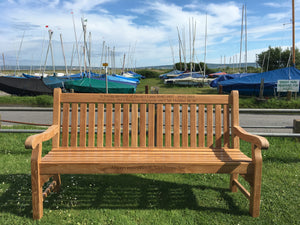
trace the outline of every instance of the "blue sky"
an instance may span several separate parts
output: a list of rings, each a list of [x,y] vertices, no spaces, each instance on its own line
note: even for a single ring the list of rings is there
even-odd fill
[[[92,44],[91,51],[93,66],[98,66],[100,62],[103,40],[110,49],[115,48],[115,65],[120,68],[123,55],[126,54],[126,67],[173,64],[172,48],[174,52],[174,60],[179,62],[177,27],[182,37],[185,36],[187,62],[190,60],[189,21],[195,21],[196,26],[195,39],[195,61],[203,61],[205,45],[205,20],[207,13],[207,49],[206,62],[213,63],[227,62],[236,62],[239,58],[241,29],[242,5],[246,3],[247,11],[247,62],[255,62],[255,55],[265,50],[270,46],[275,47],[281,46],[284,48],[292,46],[292,28],[291,23],[292,13],[292,0],[262,0],[226,1],[214,0],[208,1],[196,0],[49,0],[1,0],[0,5],[0,53],[5,55],[6,64],[15,65],[23,33],[24,37],[19,57],[19,65],[37,65],[44,64],[48,41],[48,29],[53,30],[53,41],[54,61],[56,65],[64,65],[60,36],[62,36],[67,63],[71,63],[72,50],[75,42],[74,32],[71,12],[73,12],[80,47],[83,40],[81,22],[82,17],[87,18],[87,31],[91,33]],[[300,47],[299,38],[300,34],[299,27],[300,0],[295,0],[296,22],[296,46]],[[49,54],[47,64],[51,65],[51,58]],[[78,64],[77,55],[72,64]],[[241,60],[244,61],[244,53]]]

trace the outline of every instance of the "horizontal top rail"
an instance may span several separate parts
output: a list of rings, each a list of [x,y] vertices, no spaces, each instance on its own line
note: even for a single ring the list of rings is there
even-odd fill
[[[133,94],[135,95],[129,94],[88,94],[80,93],[76,94],[72,93],[65,93],[61,95],[60,102],[81,103],[117,103],[140,104],[138,103],[157,104],[165,103],[174,104],[229,104],[229,96],[227,95],[211,96],[213,95],[184,95],[162,94],[164,95],[150,94],[147,95],[143,94]]]
[[[258,113],[273,113],[271,114],[278,113],[286,113],[284,114],[291,113],[300,113],[300,109],[256,109],[240,108],[239,111],[241,113],[247,113],[251,114]],[[37,112],[52,112],[54,108],[50,107],[0,107],[0,112],[3,111],[22,111]]]

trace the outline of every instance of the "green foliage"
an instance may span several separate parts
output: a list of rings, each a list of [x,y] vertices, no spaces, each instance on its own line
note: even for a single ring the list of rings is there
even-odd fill
[[[257,61],[256,61],[261,68],[263,68],[263,71],[268,71],[287,67],[288,66],[292,66],[292,59],[291,50],[287,49],[283,51],[281,47],[277,47],[273,48],[269,45],[269,49],[257,55]],[[300,67],[300,53],[298,48],[295,49],[296,63],[296,67]]]
[[[148,69],[140,69],[142,70],[138,70],[135,72],[146,77],[147,78],[155,78],[159,77],[160,73],[156,71]]]

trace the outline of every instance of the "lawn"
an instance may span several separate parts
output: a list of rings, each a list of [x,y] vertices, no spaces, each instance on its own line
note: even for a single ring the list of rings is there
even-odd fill
[[[268,138],[270,145],[269,150],[263,151],[263,170],[261,208],[261,214],[259,218],[251,218],[248,213],[248,200],[240,193],[231,193],[228,188],[229,184],[229,175],[215,174],[170,174],[90,175],[62,175],[62,188],[60,193],[55,193],[49,196],[44,203],[44,216],[40,222],[32,221],[31,202],[30,163],[31,151],[24,148],[24,141],[29,134],[8,134],[0,133],[0,224],[131,224],[254,224],[299,224],[300,218],[299,210],[300,188],[300,143],[298,139],[290,138]],[[250,155],[250,146],[242,141],[242,149]],[[50,142],[46,142],[43,147],[45,152],[50,149]]]

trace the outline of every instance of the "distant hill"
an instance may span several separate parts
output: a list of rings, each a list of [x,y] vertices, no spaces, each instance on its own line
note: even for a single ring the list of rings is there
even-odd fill
[[[211,69],[231,67],[234,67],[236,68],[240,65],[238,64],[219,64],[207,63],[207,67]],[[173,67],[173,65],[161,65],[157,66],[151,66],[141,67],[137,67],[137,69],[172,69]],[[23,70],[28,70],[28,72],[31,68],[34,71],[38,71],[40,68],[40,66],[27,66],[21,65],[23,66],[19,66],[20,70],[25,71]],[[55,69],[58,71],[63,71],[65,70],[65,66],[55,66]],[[15,66],[7,65],[5,67],[6,70],[15,70]],[[248,63],[247,66],[250,67],[257,67],[256,63]],[[46,69],[46,71],[52,71],[52,66],[47,66]],[[73,70],[79,70],[79,67],[77,66],[73,66]],[[97,67],[93,67],[90,69],[95,70],[99,70],[99,68]],[[241,66],[242,68],[245,67],[245,63],[242,63]],[[69,70],[71,69],[69,68],[68,68]],[[3,69],[2,67],[1,70]],[[116,68],[119,69],[121,68]]]

